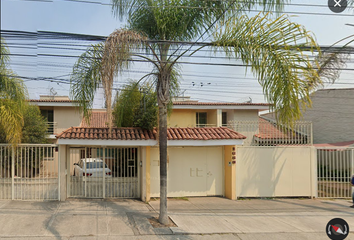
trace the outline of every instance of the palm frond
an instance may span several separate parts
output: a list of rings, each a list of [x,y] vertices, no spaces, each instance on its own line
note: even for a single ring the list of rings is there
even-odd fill
[[[303,47],[307,47],[310,51],[319,50],[314,37],[302,26],[298,24],[290,22],[286,16],[281,16],[274,20],[270,19],[269,14],[260,14],[251,18],[244,16],[232,19],[221,29],[215,35],[215,40],[212,44],[217,47],[222,47],[229,56],[239,58],[249,67],[262,86],[264,94],[269,102],[273,103],[272,107],[278,114],[278,120],[283,123],[289,123],[301,116],[300,106],[305,107],[311,104],[307,87],[309,82],[314,86],[322,83],[317,72],[313,69],[309,56],[305,51]]]
[[[323,82],[334,83],[340,76],[340,69],[346,66],[346,62],[350,57],[350,53],[354,49],[349,45],[354,42],[354,35],[350,35],[338,41],[332,45],[321,54],[316,57],[317,69],[318,75],[325,81]],[[344,41],[347,42],[343,46],[339,47],[334,47],[339,43]]]
[[[6,137],[6,141],[12,144],[16,144],[21,142],[21,138],[23,122],[23,112],[25,101],[28,95],[26,88],[22,80],[17,77],[8,67],[9,57],[9,51],[5,42],[3,38],[1,38],[0,69],[0,125],[4,132]]]
[[[114,31],[105,41],[104,48],[102,57],[101,70],[101,79],[105,94],[109,127],[111,127],[112,117],[111,103],[112,97],[112,89],[113,85],[114,77],[116,77],[121,70],[128,68],[130,59],[132,55],[132,52],[140,47],[147,38],[137,32],[124,29]]]
[[[0,84],[0,90],[1,88],[0,95],[0,99],[11,99],[19,103],[20,104],[24,103],[24,102],[28,96],[27,90],[22,80],[17,77],[11,70],[7,69],[1,71]]]
[[[20,105],[19,107],[18,101],[15,101],[11,99],[0,99],[0,125],[3,130],[4,130],[6,137],[6,142],[13,144],[17,144],[21,142],[22,131],[23,123],[23,109]]]
[[[9,50],[4,39],[1,36],[0,39],[0,70],[2,70],[6,69],[7,65],[9,61]]]
[[[79,108],[83,113],[85,117],[86,121],[88,121],[91,113],[90,109],[92,109],[95,94],[98,88],[101,81],[101,71],[103,48],[103,43],[98,43],[100,44],[93,45],[84,53],[79,57],[78,61],[74,65],[70,80],[71,84],[70,93],[72,99],[76,101]]]

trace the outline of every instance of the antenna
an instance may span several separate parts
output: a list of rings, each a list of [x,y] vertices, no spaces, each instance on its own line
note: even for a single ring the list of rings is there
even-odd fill
[[[53,100],[55,97],[56,94],[57,96],[57,93],[53,87],[51,88],[50,89],[50,96]]]

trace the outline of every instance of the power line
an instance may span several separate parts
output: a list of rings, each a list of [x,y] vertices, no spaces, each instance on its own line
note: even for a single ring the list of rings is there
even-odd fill
[[[287,11],[286,10],[282,11],[270,10],[270,12],[280,14],[288,14],[309,15],[317,15],[327,16],[352,17],[352,15],[350,14],[342,14],[344,13],[339,14],[327,13],[309,12],[305,12]],[[113,4],[94,1],[76,0],[61,0],[63,1],[77,3],[93,4],[97,5],[106,6],[112,6]],[[286,6],[290,6],[305,7],[307,8],[310,7],[325,7],[329,7],[325,5],[307,4],[302,4],[282,3]],[[200,7],[180,6],[166,6],[164,7],[187,9],[210,9],[213,7]],[[244,12],[258,12],[256,13],[263,11],[260,9],[246,9],[248,10],[244,10]],[[51,1],[45,0],[26,0],[24,1],[41,2],[49,2]],[[133,8],[137,8],[141,6],[133,6],[126,4],[120,4],[120,6],[124,6]],[[155,7],[156,6],[143,6],[146,8],[159,8],[159,6]],[[347,8],[354,8],[351,6],[347,6]],[[260,5],[259,8],[263,8]],[[246,2],[244,3],[248,3],[250,2]],[[234,9],[232,10],[236,10],[238,9]],[[240,2],[242,1],[237,1]]]

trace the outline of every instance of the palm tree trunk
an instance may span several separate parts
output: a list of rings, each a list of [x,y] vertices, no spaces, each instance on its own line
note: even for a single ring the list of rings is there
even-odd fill
[[[167,56],[169,45],[167,44],[161,44],[160,47],[160,56],[161,60],[160,67],[161,67],[158,79],[157,86],[157,94],[159,110],[159,140],[160,162],[160,209],[159,222],[162,224],[167,225],[169,222],[167,210],[167,106],[169,101],[170,93],[169,95],[170,81],[170,71],[167,62]]]
[[[160,104],[163,106],[159,106],[159,140],[160,162],[160,209],[159,222],[165,225],[169,223],[167,209],[167,104]]]

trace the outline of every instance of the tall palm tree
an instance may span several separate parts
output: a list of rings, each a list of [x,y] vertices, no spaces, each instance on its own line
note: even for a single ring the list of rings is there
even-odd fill
[[[0,128],[2,128],[6,136],[6,141],[13,144],[18,144],[21,140],[21,136],[23,124],[23,107],[26,103],[26,99],[27,93],[26,88],[21,79],[17,78],[15,74],[11,70],[8,65],[9,61],[9,51],[5,42],[3,38],[1,38],[0,67]]]
[[[301,116],[300,105],[310,106],[309,92],[321,83],[318,73],[313,67],[309,57],[312,52],[318,50],[314,37],[302,26],[292,22],[285,16],[277,16],[273,18],[272,14],[262,12],[253,17],[245,16],[246,11],[259,6],[266,10],[282,10],[283,1],[275,0],[260,1],[244,0],[214,0],[112,0],[114,14],[121,19],[126,19],[128,23],[128,29],[117,30],[110,35],[104,43],[94,45],[85,52],[76,63],[73,70],[71,92],[74,99],[78,101],[85,114],[89,114],[89,110],[92,105],[94,93],[101,83],[104,89],[108,114],[111,119],[111,91],[114,77],[123,69],[128,67],[132,59],[140,58],[144,61],[151,63],[153,67],[152,72],[141,79],[152,76],[155,80],[159,111],[160,188],[160,212],[159,221],[164,224],[168,223],[167,206],[167,106],[170,100],[170,94],[171,84],[174,84],[173,74],[180,58],[188,54],[194,54],[197,50],[191,53],[190,48],[182,50],[187,42],[193,41],[198,48],[210,47],[216,49],[223,49],[230,58],[238,58],[243,61],[257,78],[262,87],[265,95],[278,113],[279,120],[284,123],[288,123]],[[138,54],[138,50],[143,47],[150,55]],[[200,41],[207,33],[210,37],[208,43]]]

